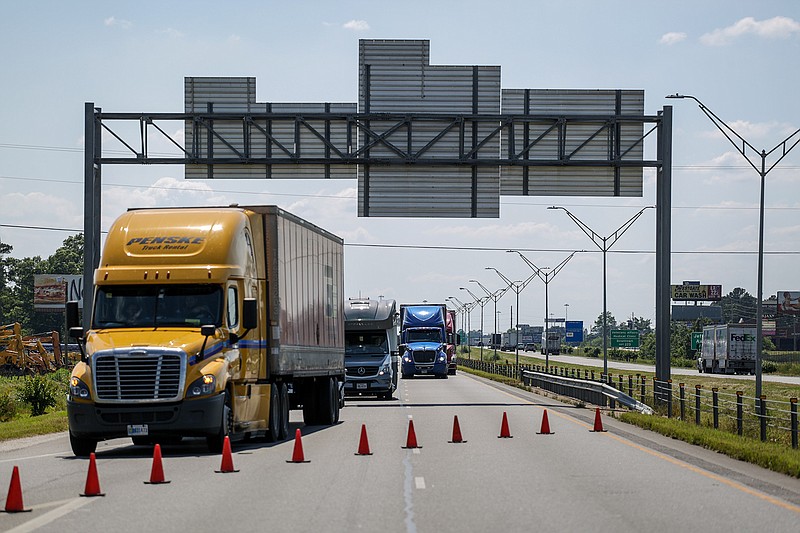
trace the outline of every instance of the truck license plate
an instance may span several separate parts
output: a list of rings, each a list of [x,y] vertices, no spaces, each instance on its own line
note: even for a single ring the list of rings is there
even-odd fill
[[[368,385],[365,383],[357,383],[356,386],[357,389],[367,389]]]
[[[423,368],[419,369],[419,372],[423,374],[425,374],[429,371],[428,370],[427,368]]]
[[[149,428],[147,424],[143,425],[127,425],[127,432],[128,436],[148,436],[149,432]]]

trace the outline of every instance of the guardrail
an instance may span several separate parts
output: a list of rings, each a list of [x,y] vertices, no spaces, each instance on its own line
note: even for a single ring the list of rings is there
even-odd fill
[[[673,418],[764,441],[771,440],[791,444],[792,448],[798,449],[798,398],[791,398],[787,401],[769,400],[764,396],[757,398],[744,396],[743,391],[721,392],[716,388],[705,389],[699,384],[689,391],[683,383],[675,384],[671,381],[662,381],[639,374],[599,375],[597,379],[593,370],[579,370],[553,366],[501,364],[462,358],[457,361],[460,366],[507,377],[531,386],[597,405],[615,407],[617,402],[631,409],[650,414],[658,413]]]

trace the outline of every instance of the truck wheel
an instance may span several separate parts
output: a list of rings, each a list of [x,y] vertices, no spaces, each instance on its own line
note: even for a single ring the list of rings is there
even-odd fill
[[[77,437],[70,432],[69,434],[70,444],[74,455],[78,457],[87,457],[96,451],[97,444],[97,440],[89,438]]]
[[[289,437],[289,416],[290,408],[288,390],[287,384],[281,382],[280,387],[280,409],[281,415],[280,417],[281,421],[278,436],[278,440],[283,441]]]
[[[211,453],[221,453],[224,445],[225,436],[231,436],[233,425],[233,415],[227,393],[224,393],[224,403],[222,416],[220,422],[220,427],[217,434],[206,437],[206,443],[208,448]]]
[[[319,423],[326,425],[334,425],[338,421],[339,407],[339,403],[338,392],[334,378],[328,378],[318,383],[318,387],[316,389],[318,397],[318,407]]]
[[[270,403],[269,410],[268,431],[267,440],[270,442],[277,442],[281,440],[280,433],[281,426],[280,383],[272,383],[270,387]]]

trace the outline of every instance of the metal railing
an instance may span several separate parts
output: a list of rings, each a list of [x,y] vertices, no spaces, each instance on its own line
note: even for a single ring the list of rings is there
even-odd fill
[[[468,359],[459,359],[458,364],[464,367],[513,379],[525,385],[538,388],[599,406],[615,408],[617,403],[638,411],[649,414],[657,413],[669,417],[747,437],[790,444],[794,449],[798,449],[798,399],[778,400],[768,400],[766,396],[746,397],[742,391],[729,392],[721,391],[717,388],[706,389],[701,385],[695,385],[693,390],[680,383],[676,385],[671,381],[662,381],[639,374],[597,374],[592,370],[552,366],[506,364]]]

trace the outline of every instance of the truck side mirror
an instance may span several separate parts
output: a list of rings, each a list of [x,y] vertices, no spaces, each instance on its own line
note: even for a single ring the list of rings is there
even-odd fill
[[[68,331],[80,325],[80,321],[78,303],[77,301],[70,301],[66,303],[66,325]]]
[[[243,300],[242,319],[242,325],[244,329],[248,330],[257,328],[258,322],[258,313],[257,300],[254,298],[246,298]]]

